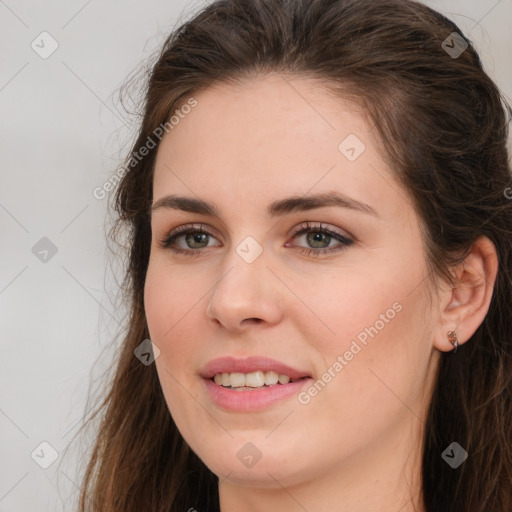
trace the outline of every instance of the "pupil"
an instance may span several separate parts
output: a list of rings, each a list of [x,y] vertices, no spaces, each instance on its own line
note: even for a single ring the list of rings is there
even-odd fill
[[[309,233],[308,236],[308,243],[314,247],[326,247],[326,245],[321,246],[322,238],[324,239],[323,241],[327,243],[327,247],[328,245],[331,237],[327,235],[324,233]]]
[[[195,233],[193,234],[188,234],[186,238],[187,238],[187,245],[192,245],[188,242],[191,242],[193,247],[194,242],[200,244],[203,240],[203,242],[206,240],[207,234],[203,233]]]

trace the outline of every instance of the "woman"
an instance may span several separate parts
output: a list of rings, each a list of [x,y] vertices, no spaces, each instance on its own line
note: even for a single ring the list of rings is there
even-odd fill
[[[222,0],[212,3],[169,36],[149,76],[143,120],[115,196],[120,225],[129,227],[128,287],[131,313],[115,376],[99,409],[104,414],[82,489],[80,511],[276,510],[508,512],[512,509],[512,317],[512,228],[511,175],[506,146],[510,109],[485,71],[472,45],[450,21],[428,7],[409,0]]]

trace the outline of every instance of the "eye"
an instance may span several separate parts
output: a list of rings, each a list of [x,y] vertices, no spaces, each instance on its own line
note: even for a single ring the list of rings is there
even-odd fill
[[[295,247],[302,253],[316,256],[341,251],[354,243],[354,241],[340,233],[324,227],[322,225],[316,226],[306,222],[297,227],[291,239],[304,238],[309,247],[303,247],[292,245],[287,241],[284,247]],[[182,254],[190,256],[196,256],[202,253],[201,249],[212,247],[209,243],[215,236],[201,224],[200,226],[188,225],[180,226],[164,237],[160,242],[161,247],[169,249],[178,254]],[[338,241],[337,245],[330,245],[334,241]]]
[[[174,252],[180,254],[195,255],[199,254],[199,250],[208,247],[209,238],[214,236],[200,224],[199,227],[190,225],[181,226],[175,229],[163,238],[160,243],[161,247],[170,249]],[[176,241],[184,237],[185,247],[176,243]]]
[[[309,248],[299,247],[300,252],[306,253],[308,255],[319,255],[336,252],[343,250],[355,242],[340,233],[323,227],[321,222],[319,226],[312,225],[308,222],[302,224],[296,229],[292,238],[304,238],[306,243],[309,244]],[[334,246],[330,245],[332,241],[338,241],[339,243]],[[288,241],[285,246],[289,247]]]

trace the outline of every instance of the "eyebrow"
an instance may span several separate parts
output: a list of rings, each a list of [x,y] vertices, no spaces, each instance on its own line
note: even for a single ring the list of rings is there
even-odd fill
[[[379,217],[377,211],[368,204],[355,200],[339,192],[329,192],[306,196],[294,196],[273,202],[268,206],[267,213],[270,217],[276,217],[283,216],[290,213],[310,210],[318,208],[335,206],[346,208]],[[219,210],[215,205],[200,199],[175,195],[166,195],[156,201],[151,208],[151,212],[162,208],[180,210],[187,212],[201,214],[211,216],[219,216]]]

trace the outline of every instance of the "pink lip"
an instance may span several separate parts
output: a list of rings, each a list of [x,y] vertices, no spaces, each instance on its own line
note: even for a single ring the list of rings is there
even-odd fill
[[[211,379],[216,373],[249,373],[260,370],[265,372],[273,370],[280,374],[288,375],[292,379],[298,379],[311,376],[307,372],[301,371],[291,367],[277,360],[265,357],[253,356],[245,359],[238,359],[231,357],[225,357],[212,360],[205,365],[200,373],[201,377],[207,379]]]
[[[276,360],[264,357],[253,357],[238,359],[231,357],[218,358],[207,363],[200,373],[207,392],[212,401],[219,407],[229,411],[245,412],[263,409],[297,394],[302,387],[311,382],[311,376],[306,372],[298,370]],[[250,373],[258,370],[265,371],[275,371],[279,374],[284,374],[297,381],[286,384],[276,384],[268,387],[237,391],[230,388],[226,388],[216,384],[211,379],[216,373]]]
[[[252,390],[244,390],[238,391],[215,384],[211,379],[203,379],[206,391],[213,402],[219,407],[228,411],[247,412],[264,409],[279,402],[297,394],[306,385],[310,385],[312,378],[303,378],[303,379],[285,384],[280,384]]]

